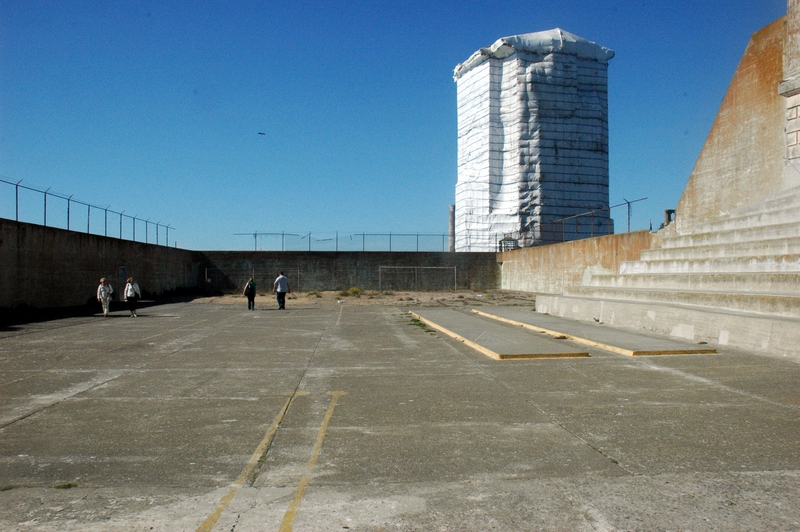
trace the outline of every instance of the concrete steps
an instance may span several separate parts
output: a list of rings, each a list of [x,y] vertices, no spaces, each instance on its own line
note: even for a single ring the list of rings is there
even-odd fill
[[[773,196],[755,205],[737,209],[714,221],[694,226],[691,232],[676,233],[678,226],[672,226],[660,233],[658,247],[642,252],[640,260],[622,262],[617,273],[587,273],[581,286],[567,291],[563,296],[537,296],[537,310],[580,320],[616,320],[623,326],[642,327],[649,330],[728,345],[748,346],[774,353],[800,352],[800,212],[800,187]],[[756,345],[759,335],[772,338],[760,346]]]
[[[661,249],[716,245],[728,245],[736,243],[789,239],[800,237],[800,221],[772,225],[767,228],[758,226],[712,231],[695,232],[678,236],[665,238],[661,244]]]
[[[739,273],[749,273],[755,275],[759,273],[785,273],[800,272],[800,254],[783,255],[776,254],[767,256],[746,256],[697,258],[624,261],[620,264],[620,275],[641,274],[645,275],[662,274]]]
[[[598,275],[594,275],[581,287],[590,288],[620,288],[662,290],[678,290],[728,292],[750,292],[780,294],[800,294],[800,272],[782,273],[766,273],[734,272],[732,273],[696,273],[692,274],[676,273],[654,274]]]
[[[755,313],[742,310],[734,310],[685,304],[677,299],[672,301],[642,300],[631,299],[632,292],[627,292],[623,299],[610,299],[598,297],[551,295],[537,295],[536,311],[554,316],[601,324],[633,330],[644,330],[715,346],[727,346],[738,347],[773,356],[800,358],[798,346],[798,332],[800,328],[800,318],[777,315],[773,312]],[[721,304],[709,300],[708,305]],[[797,300],[790,303],[797,307]],[[688,299],[696,304],[696,299]]]
[[[580,287],[569,291],[567,295],[571,297],[586,297],[596,299],[621,301],[654,302],[689,306],[698,308],[731,310],[764,315],[800,318],[800,294],[791,294],[760,292],[714,291],[706,290],[694,290],[683,288],[667,289],[615,288]],[[537,311],[539,306],[537,297]]]
[[[714,244],[679,247],[660,248],[642,251],[641,261],[678,260],[699,260],[726,257],[761,257],[791,255],[800,255],[800,237],[785,238],[769,240],[753,240],[733,242],[725,244]]]

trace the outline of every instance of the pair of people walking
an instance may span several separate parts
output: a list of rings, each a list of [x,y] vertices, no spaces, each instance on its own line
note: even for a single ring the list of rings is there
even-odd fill
[[[285,309],[285,302],[286,294],[292,292],[288,278],[281,271],[280,274],[273,284],[273,290],[276,294],[279,309]],[[244,287],[243,294],[248,299],[248,310],[254,310],[255,308],[256,284],[252,278],[250,278]]]
[[[141,298],[141,292],[138,284],[132,277],[127,279],[125,288],[123,294],[126,302],[127,302],[131,317],[137,317],[138,300]],[[106,278],[101,278],[97,291],[97,300],[101,303],[103,311],[103,316],[107,317],[110,311],[110,304],[113,298],[114,289]]]

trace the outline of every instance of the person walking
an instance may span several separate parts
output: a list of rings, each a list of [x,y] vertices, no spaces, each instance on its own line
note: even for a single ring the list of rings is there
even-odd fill
[[[247,297],[248,303],[248,310],[255,310],[255,305],[254,301],[256,294],[256,289],[257,285],[253,280],[251,277],[244,287],[243,296]]]
[[[277,301],[280,309],[285,309],[285,300],[286,294],[291,292],[290,284],[288,279],[281,270],[280,274],[275,281],[273,285],[273,292],[277,292]]]
[[[101,303],[103,311],[103,316],[107,317],[110,310],[110,303],[112,299],[113,290],[112,286],[108,282],[106,278],[101,278],[100,283],[97,289],[97,300]]]
[[[125,299],[128,303],[128,306],[132,317],[138,317],[137,314],[138,301],[141,297],[141,294],[139,286],[132,277],[128,278],[124,293]]]

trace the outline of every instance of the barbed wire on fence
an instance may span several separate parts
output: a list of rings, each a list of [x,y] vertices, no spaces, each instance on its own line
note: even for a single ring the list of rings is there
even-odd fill
[[[118,238],[123,239],[125,234],[124,229],[124,220],[130,220],[131,240],[137,241],[136,232],[138,224],[144,224],[144,243],[150,243],[150,230],[153,226],[155,230],[155,245],[161,245],[161,237],[159,229],[164,229],[164,245],[169,246],[169,230],[175,231],[174,227],[157,222],[151,222],[150,218],[144,219],[134,215],[127,215],[124,210],[119,212],[110,209],[110,205],[105,207],[94,205],[74,198],[74,194],[69,196],[52,192],[50,187],[45,190],[22,184],[24,180],[12,181],[5,178],[0,178],[0,182],[14,187],[14,221],[21,222],[20,199],[20,190],[39,193],[43,195],[42,210],[42,225],[46,227],[63,227],[51,220],[48,226],[48,197],[66,201],[66,222],[63,228],[73,231],[79,231],[73,228],[73,215],[72,210],[73,204],[86,207],[86,233]],[[95,228],[92,232],[92,211],[103,213],[102,232]],[[109,234],[109,214],[119,217],[119,229],[117,234]],[[29,223],[37,223],[29,218]]]
[[[407,233],[403,232],[367,233],[329,231],[325,232],[269,232],[255,231],[247,233],[234,233],[234,236],[247,236],[253,238],[253,250],[258,251],[398,251],[448,251],[448,233]]]
[[[498,251],[505,251],[544,244],[563,242],[604,235],[613,234],[613,224],[610,219],[610,211],[618,207],[627,206],[627,232],[630,232],[631,210],[631,204],[649,199],[645,197],[630,201],[623,199],[623,203],[590,210],[581,213],[546,222],[539,222],[526,229],[503,234],[502,238],[498,242]],[[595,220],[595,214],[609,212],[609,217],[598,219],[599,227]]]

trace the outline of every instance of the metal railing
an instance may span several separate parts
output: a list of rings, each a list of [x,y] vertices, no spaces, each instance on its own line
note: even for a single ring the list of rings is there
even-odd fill
[[[288,232],[262,232],[257,231],[249,233],[235,233],[234,236],[248,236],[253,238],[253,250],[258,251],[396,251],[447,251],[448,241],[448,233],[365,233],[313,232],[294,233]]]
[[[7,184],[14,187],[14,196],[13,219],[18,222],[40,223],[29,216],[21,220],[20,197],[20,191],[42,194],[41,208],[30,208],[40,212],[43,226],[60,228],[75,231],[84,232],[82,224],[80,230],[74,227],[78,222],[73,219],[77,217],[73,212],[74,206],[81,206],[86,208],[86,219],[85,233],[122,239],[126,236],[125,225],[129,226],[130,240],[137,241],[137,226],[144,224],[144,243],[150,243],[150,229],[155,228],[154,243],[162,246],[160,229],[164,231],[164,245],[169,246],[169,232],[176,228],[157,222],[151,222],[149,218],[144,219],[134,216],[111,210],[110,206],[102,207],[94,205],[75,199],[73,195],[68,196],[52,192],[50,188],[43,190],[30,186],[22,184],[23,180],[14,182],[0,177],[0,183]],[[66,202],[65,219],[63,225],[51,217],[48,222],[48,208],[53,209],[52,203],[48,206],[48,198]],[[109,213],[114,218],[119,217],[119,231],[109,235]],[[93,211],[98,217],[102,212],[102,222],[95,221],[93,226]],[[0,211],[0,217],[11,219]],[[116,220],[112,220],[112,224],[116,225]]]
[[[562,242],[613,234],[613,223],[610,218],[610,210],[622,206],[627,206],[627,232],[630,232],[631,204],[649,199],[645,197],[629,201],[624,199],[623,203],[586,211],[578,214],[546,222],[540,222],[524,230],[504,233],[502,238],[498,241],[498,251],[504,251],[546,244]],[[595,223],[595,215],[600,213],[608,213]]]

